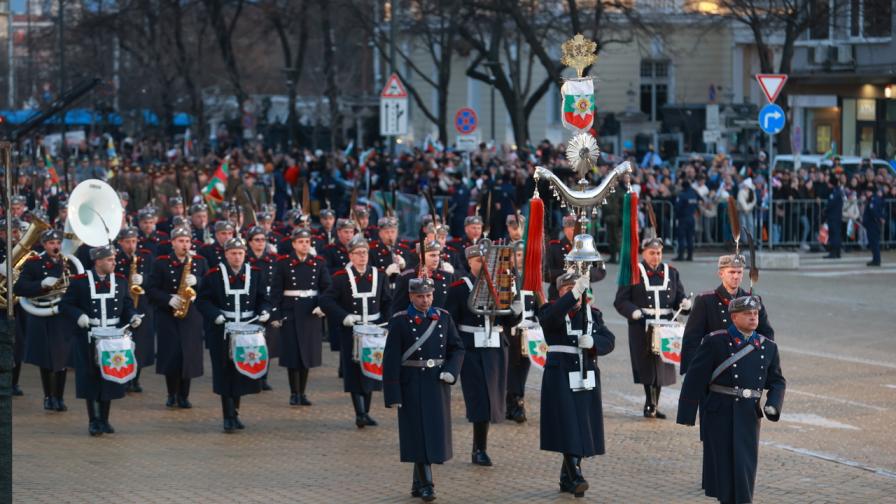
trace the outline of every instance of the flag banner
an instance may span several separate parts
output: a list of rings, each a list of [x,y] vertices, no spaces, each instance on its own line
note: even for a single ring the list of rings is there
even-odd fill
[[[567,129],[576,130],[584,132],[590,129],[594,121],[595,109],[595,100],[593,78],[587,77],[580,79],[571,79],[564,82],[561,88],[562,102],[562,123]]]
[[[225,199],[226,186],[229,174],[229,156],[222,161],[222,162],[206,186],[202,191],[205,200],[216,205],[222,203]]]

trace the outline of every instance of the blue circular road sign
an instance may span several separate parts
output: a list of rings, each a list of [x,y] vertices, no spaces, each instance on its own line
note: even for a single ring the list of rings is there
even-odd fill
[[[786,118],[783,109],[775,104],[771,103],[764,106],[759,113],[758,120],[759,126],[766,134],[775,135],[782,131],[786,122]]]

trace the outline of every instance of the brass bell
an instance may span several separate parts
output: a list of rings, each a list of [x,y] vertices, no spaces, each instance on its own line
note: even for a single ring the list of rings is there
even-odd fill
[[[588,234],[580,234],[575,236],[572,249],[565,257],[565,261],[572,263],[585,263],[598,262],[602,260],[601,256],[595,247],[594,242],[594,238]]]

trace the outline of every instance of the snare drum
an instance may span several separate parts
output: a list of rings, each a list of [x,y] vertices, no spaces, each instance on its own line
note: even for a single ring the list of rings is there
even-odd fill
[[[651,349],[654,354],[659,356],[664,363],[673,364],[680,364],[681,360],[681,351],[684,328],[683,324],[677,321],[661,320],[649,320],[647,323],[647,328],[651,343]]]
[[[136,376],[137,368],[136,357],[134,351],[135,346],[130,334],[125,328],[109,327],[92,327],[88,333],[88,339],[93,342],[95,351],[94,355],[96,364],[99,368],[103,379],[120,384],[126,383]]]
[[[238,372],[250,378],[255,379],[261,378],[267,371],[269,360],[264,327],[260,325],[241,322],[230,322],[225,324],[225,336],[229,341],[229,357],[233,362]]]
[[[363,376],[374,380],[381,381],[383,372],[383,356],[385,348],[387,336],[387,332],[385,328],[380,327],[373,325],[355,325],[353,328],[353,357],[354,361],[359,363],[361,370]]]

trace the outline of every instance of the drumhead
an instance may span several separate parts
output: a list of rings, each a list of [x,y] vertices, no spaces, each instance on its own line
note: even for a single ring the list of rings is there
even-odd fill
[[[125,328],[109,327],[92,327],[90,330],[90,336],[97,339],[112,338],[119,338],[124,336]]]
[[[354,325],[353,328],[353,333],[362,336],[366,335],[373,336],[383,336],[386,332],[385,328],[380,327],[373,325]]]
[[[260,325],[241,322],[227,322],[225,325],[225,331],[230,334],[247,334],[264,333],[264,328]]]

